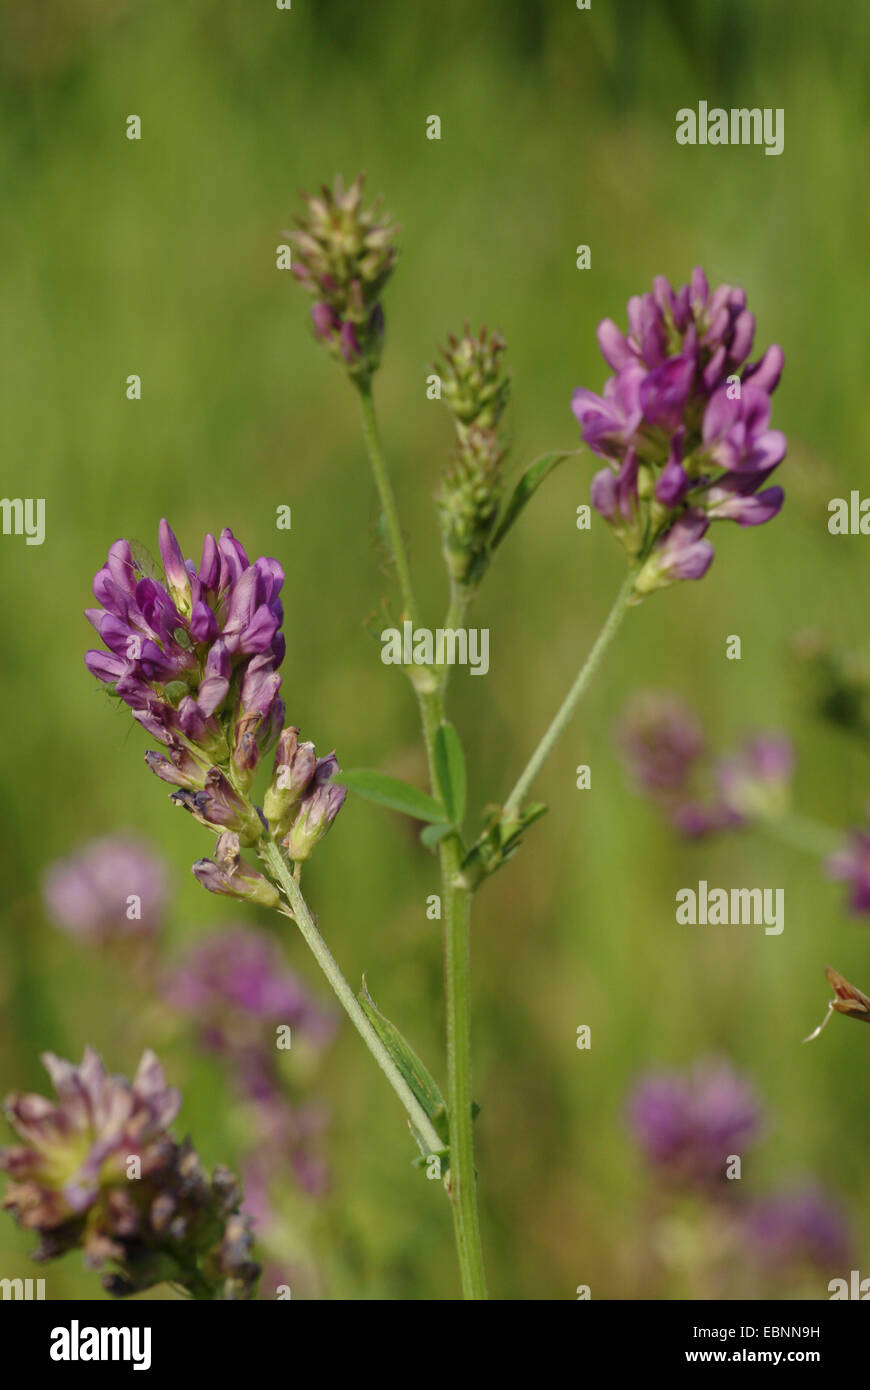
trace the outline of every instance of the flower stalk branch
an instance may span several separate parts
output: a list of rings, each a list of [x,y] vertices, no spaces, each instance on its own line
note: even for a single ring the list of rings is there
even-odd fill
[[[518,814],[531,785],[568,725],[578,705],[600,665],[605,653],[619,630],[632,600],[636,572],[633,568],[628,573],[606,620],[590,651],[552,721],[534,751],[505,803],[504,818],[507,823]]]

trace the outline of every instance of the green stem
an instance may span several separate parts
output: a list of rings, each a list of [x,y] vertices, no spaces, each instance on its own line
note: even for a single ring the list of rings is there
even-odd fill
[[[259,847],[261,856],[283,893],[302,934],[346,1012],[403,1105],[414,1128],[427,1146],[430,1153],[439,1153],[443,1147],[442,1141],[364,1012],[317,928],[300,888],[286,860],[273,840],[264,838]]]
[[[464,623],[469,601],[465,591],[451,577],[450,586],[450,601],[448,609],[443,625],[446,631],[460,629]],[[445,663],[440,679],[439,690],[443,702],[445,696],[451,669],[450,665]]]
[[[471,1073],[470,917],[471,892],[456,885],[461,859],[461,844],[457,836],[450,836],[441,845],[444,928],[448,1094],[450,1122],[450,1172],[449,1187],[453,1210],[455,1237],[459,1254],[463,1296],[469,1300],[484,1300],[487,1295],[478,1213],[474,1154]]]
[[[439,844],[444,942],[450,1165],[449,1186],[462,1288],[465,1299],[487,1298],[479,1224],[471,1110],[470,951],[469,939],[470,893],[456,883],[462,856],[459,838],[451,836]],[[379,440],[370,383],[360,385],[363,432],[395,562],[406,616],[416,625],[419,620],[406,548],[391,483]],[[438,793],[435,765],[435,736],[444,716],[444,696],[449,670],[446,666],[433,688],[415,683],[433,795]],[[464,605],[455,585],[451,585],[451,600],[446,627],[460,626],[464,616]]]
[[[418,609],[413,589],[407,552],[399,518],[395,496],[380,444],[370,381],[359,384],[363,434],[381,504],[399,582],[405,614],[416,627],[418,620]]]
[[[399,517],[395,495],[379,439],[371,383],[366,380],[358,385],[361,407],[363,435],[386,525],[390,548],[396,568],[405,616],[417,627],[419,621],[419,611],[413,587],[407,550]],[[415,684],[430,773],[434,766],[435,736],[442,717],[435,691],[428,691]]]
[[[477,1203],[472,1104],[471,1065],[470,921],[472,893],[457,884],[463,852],[460,837],[449,837],[439,845],[444,921],[445,1001],[447,1048],[448,1104],[450,1119],[450,1187],[457,1249],[462,1251],[460,1263],[463,1296],[468,1300],[486,1300],[487,1292]],[[464,622],[468,604],[464,591],[451,579],[450,604],[444,623],[446,629],[460,628]],[[450,667],[445,665],[438,693],[439,717],[443,717]],[[434,788],[434,768],[431,772]]]
[[[571,687],[512,790],[504,806],[505,819],[518,812],[532,783],[570,721],[582,697],[596,672],[605,653],[620,627],[628,608],[634,586],[635,570],[631,569],[626,577],[601,631]]]

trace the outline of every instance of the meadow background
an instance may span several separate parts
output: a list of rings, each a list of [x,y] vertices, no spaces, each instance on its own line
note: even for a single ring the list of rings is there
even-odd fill
[[[432,499],[451,439],[447,412],[424,395],[435,346],[467,319],[504,330],[515,388],[509,418],[514,467],[578,439],[568,405],[573,388],[605,380],[593,330],[661,272],[677,284],[701,263],[712,280],[744,284],[758,324],[757,346],[780,341],[788,361],[773,414],[790,439],[782,516],[759,532],[716,527],[716,562],[706,579],[656,596],[633,615],[536,791],[551,807],[516,859],[479,893],[473,935],[478,1164],[491,1293],[500,1298],[570,1298],[582,1282],[598,1297],[698,1296],[692,1285],[650,1283],[636,1251],[650,1185],[624,1125],[624,1095],[640,1071],[717,1053],[748,1074],[769,1108],[768,1134],[744,1169],[746,1187],[761,1192],[811,1174],[843,1202],[870,1274],[870,1038],[839,1022],[812,1048],[799,1042],[825,1009],[825,963],[868,988],[868,934],[812,860],[749,834],[687,847],[629,789],[613,746],[614,720],[635,689],[669,689],[694,705],[722,744],[751,727],[786,728],[798,743],[797,805],[836,825],[859,822],[870,791],[868,757],[816,718],[788,644],[808,624],[847,650],[866,650],[867,539],[828,536],[827,500],[868,485],[867,142],[869,10],[853,5],[598,1],[585,13],[572,2],[294,0],[292,11],[229,0],[5,0],[0,5],[0,424],[4,494],[46,498],[45,545],[0,539],[3,713],[0,982],[0,1089],[44,1087],[41,1050],[78,1058],[89,1041],[121,1072],[153,1041],[185,1100],[181,1120],[206,1160],[232,1162],[240,1138],[219,1070],[181,1039],[148,1037],[148,992],[49,924],[39,890],[46,865],[108,830],[133,829],[168,859],[174,880],[169,949],[194,941],[205,927],[257,917],[200,890],[187,866],[207,850],[208,832],[174,813],[142,762],[147,740],[102,695],[83,667],[91,577],[119,535],[152,546],[163,514],[197,558],[203,532],[230,525],[252,554],[275,554],[285,567],[287,719],[344,762],[423,780],[415,707],[407,682],[381,662],[365,621],[391,587],[376,550],[376,507],[351,388],[309,335],[307,299],[274,259],[303,189],[362,168],[402,226],[400,265],[387,293],[388,340],[377,387],[382,426],[428,622],[437,626],[445,596]],[[624,564],[605,527],[575,528],[595,462],[582,454],[561,467],[534,501],[488,577],[471,620],[492,630],[488,678],[456,671],[451,708],[471,761],[473,812],[505,795],[608,610]],[[331,1197],[295,1213],[326,1298],[452,1298],[458,1289],[447,1202],[416,1170],[400,1110],[348,1025],[325,1057],[314,1090],[330,1107]],[[374,996],[441,1077],[440,929],[424,914],[437,866],[402,819],[352,799],[305,877],[319,921],[350,981],[365,970]],[[704,877],[712,884],[785,886],[785,933],[676,926],[674,892]],[[772,159],[760,147],[682,148],[674,142],[674,111],[704,98],[712,104],[785,108],[785,153]],[[48,1270],[49,1297],[100,1297],[76,1252]],[[0,1219],[0,1275],[33,1274],[27,1237]],[[326,996],[301,940],[287,939],[288,961]],[[576,764],[592,764],[592,790],[574,789]],[[124,399],[127,374],[142,375],[142,401]],[[742,636],[743,660],[725,660],[727,635]],[[591,245],[592,270],[575,269],[576,244]],[[292,532],[275,530],[278,505],[292,506]],[[592,1052],[574,1046],[579,1023],[592,1025]],[[428,114],[441,115],[441,142],[424,138]],[[142,117],[141,142],[124,138],[129,113]]]

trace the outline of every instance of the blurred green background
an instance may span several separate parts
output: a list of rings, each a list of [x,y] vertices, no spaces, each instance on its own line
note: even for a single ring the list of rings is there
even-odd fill
[[[436,626],[445,596],[432,499],[452,434],[445,410],[424,396],[434,347],[465,320],[501,327],[510,346],[513,465],[578,440],[568,403],[574,387],[604,382],[594,329],[660,273],[681,284],[695,265],[747,289],[760,347],[778,340],[788,360],[773,419],[789,436],[783,515],[761,531],[716,527],[717,560],[706,579],[656,596],[633,615],[538,790],[552,811],[477,899],[473,938],[478,1164],[491,1293],[521,1299],[642,1296],[650,1291],[634,1253],[647,1187],[622,1117],[626,1088],[642,1069],[720,1053],[749,1075],[770,1108],[767,1137],[743,1172],[757,1192],[810,1173],[844,1200],[868,1263],[869,1040],[847,1023],[800,1047],[825,1007],[825,963],[869,987],[868,936],[814,862],[749,834],[687,847],[628,789],[613,747],[613,722],[631,692],[652,686],[682,695],[723,745],[749,727],[785,727],[798,742],[797,804],[836,825],[859,821],[870,784],[868,759],[813,718],[786,648],[797,630],[816,624],[846,649],[866,646],[867,538],[827,535],[827,500],[867,485],[869,339],[866,317],[868,8],[750,0],[547,3],[294,0],[292,10],[224,0],[6,0],[0,7],[0,419],[5,494],[46,498],[47,534],[42,548],[2,537],[4,759],[0,965],[0,1088],[43,1088],[42,1049],[77,1058],[90,1041],[114,1071],[131,1071],[144,1044],[148,1003],[122,973],[48,924],[38,888],[46,864],[114,828],[139,830],[173,865],[172,944],[245,913],[201,891],[187,868],[207,847],[206,831],[175,814],[141,760],[147,741],[101,694],[83,666],[91,578],[114,538],[132,535],[155,549],[158,518],[168,516],[187,554],[198,556],[203,532],[230,525],[252,554],[275,554],[285,567],[287,717],[348,766],[376,766],[423,783],[416,710],[406,681],[381,663],[364,621],[391,587],[375,547],[376,508],[352,390],[309,334],[309,301],[274,261],[302,189],[361,168],[403,227],[401,263],[387,294],[388,341],[376,394],[424,610]],[[605,615],[622,575],[622,557],[602,525],[574,526],[594,465],[588,454],[567,462],[538,495],[488,577],[471,622],[491,628],[491,669],[486,681],[457,670],[451,706],[472,764],[473,814],[508,791]],[[457,1291],[448,1204],[414,1169],[401,1111],[347,1026],[317,1080],[333,1115],[327,1138],[333,1195],[307,1219],[327,1298],[451,1298]],[[443,1077],[440,929],[424,914],[437,866],[402,819],[352,799],[306,877],[320,923],[350,981],[365,971],[375,998]],[[676,926],[674,892],[704,876],[711,884],[785,886],[785,932]],[[785,108],[785,152],[676,145],[674,111],[698,103]],[[186,1097],[181,1119],[206,1160],[233,1162],[237,1138],[218,1072],[181,1044],[160,1054]],[[99,1297],[75,1253],[48,1271],[50,1297]],[[28,1237],[0,1221],[0,1274],[31,1274]],[[325,994],[299,939],[287,943],[290,962]],[[576,764],[592,764],[592,790],[574,789]],[[142,401],[124,399],[128,374],[142,375]],[[727,635],[742,636],[743,660],[725,660]],[[275,530],[278,505],[292,506],[292,532]],[[590,244],[592,270],[575,269],[576,244]],[[592,1025],[592,1051],[576,1050],[578,1024]],[[128,114],[142,117],[142,141],[124,138]],[[441,142],[425,139],[426,116],[441,116]]]

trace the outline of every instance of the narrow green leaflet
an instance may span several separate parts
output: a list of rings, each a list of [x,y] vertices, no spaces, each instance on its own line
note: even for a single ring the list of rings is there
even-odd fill
[[[464,755],[458,734],[453,724],[444,721],[438,728],[435,741],[435,769],[438,785],[449,822],[456,827],[460,826],[465,816],[466,800],[466,771]]]
[[[442,823],[449,819],[445,808],[431,796],[408,784],[374,770],[361,769],[342,772],[334,776],[333,781],[371,802],[388,807],[419,820],[434,823]]]
[[[499,519],[490,543],[490,551],[494,551],[509,531],[537,489],[551,472],[566,458],[578,453],[578,450],[547,453],[533,462],[521,477]]]
[[[368,991],[364,975],[362,986],[357,996],[359,1003],[400,1072],[446,1146],[448,1142],[448,1120],[446,1104],[437,1084],[423,1063],[400,1032],[378,1009]],[[423,1153],[427,1153],[427,1147],[415,1131],[415,1135]]]

